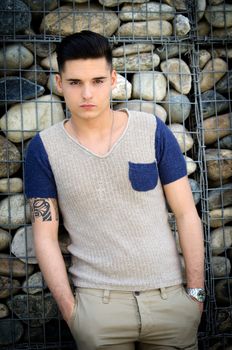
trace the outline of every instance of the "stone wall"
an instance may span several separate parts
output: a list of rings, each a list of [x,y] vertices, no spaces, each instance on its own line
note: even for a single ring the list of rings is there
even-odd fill
[[[208,295],[199,332],[200,347],[206,349],[232,349],[232,280],[231,276],[232,250],[232,129],[231,125],[232,63],[232,5],[230,0],[167,0],[154,2],[145,0],[94,0],[46,0],[42,1],[26,0],[2,0],[0,4],[0,171],[0,349],[33,349],[38,347],[42,349],[73,349],[71,334],[62,319],[40,273],[34,252],[29,211],[24,195],[24,174],[22,165],[28,143],[37,132],[63,119],[69,114],[55,86],[54,75],[57,70],[55,48],[61,37],[83,29],[89,29],[108,36],[113,48],[113,63],[118,72],[118,83],[112,94],[112,105],[114,109],[125,107],[154,113],[164,121],[176,136],[186,160],[189,179],[197,209],[204,225],[206,262],[206,284]],[[70,239],[61,225],[58,238],[68,268],[70,262],[67,247]],[[170,223],[178,245],[178,234],[172,213],[170,213]]]

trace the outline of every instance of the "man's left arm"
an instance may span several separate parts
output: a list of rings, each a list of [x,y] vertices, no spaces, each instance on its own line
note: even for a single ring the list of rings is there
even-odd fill
[[[191,190],[187,176],[185,176],[164,186],[163,186],[165,195],[168,203],[175,216],[179,235],[180,244],[185,263],[186,276],[187,284],[187,288],[204,288],[204,246],[202,225],[196,209]]]

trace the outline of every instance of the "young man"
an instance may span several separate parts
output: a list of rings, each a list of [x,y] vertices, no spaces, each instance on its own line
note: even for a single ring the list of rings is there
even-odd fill
[[[137,340],[141,349],[197,349],[197,330],[200,320],[204,296],[203,244],[201,223],[194,204],[186,173],[185,162],[175,138],[163,122],[153,115],[125,110],[113,111],[110,107],[111,90],[116,86],[116,72],[112,68],[112,53],[107,39],[88,30],[65,37],[57,51],[59,70],[57,77],[57,88],[63,95],[72,117],[43,131],[31,141],[26,158],[26,193],[30,201],[36,254],[43,275],[75,339],[79,350],[105,349],[132,350]],[[71,240],[69,250],[72,256],[72,264],[70,271],[76,291],[75,298],[72,293],[58,241],[58,205]],[[176,218],[180,240],[185,262],[187,279],[187,291],[183,288],[179,259],[174,238],[169,226],[165,197]]]

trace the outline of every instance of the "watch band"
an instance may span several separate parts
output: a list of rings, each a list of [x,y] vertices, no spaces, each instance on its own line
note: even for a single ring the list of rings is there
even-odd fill
[[[203,303],[205,300],[206,294],[204,289],[202,288],[187,288],[186,291],[188,295],[197,301]]]

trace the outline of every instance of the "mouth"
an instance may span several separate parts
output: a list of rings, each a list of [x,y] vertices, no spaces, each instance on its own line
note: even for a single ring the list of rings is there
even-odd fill
[[[96,106],[92,104],[83,104],[79,106],[82,108],[86,108],[84,109],[93,108]]]

